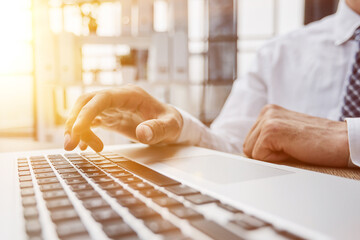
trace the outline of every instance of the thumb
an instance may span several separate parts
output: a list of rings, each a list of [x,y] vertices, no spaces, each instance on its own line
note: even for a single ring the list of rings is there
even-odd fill
[[[175,141],[180,133],[180,127],[177,121],[171,118],[172,119],[154,119],[145,121],[140,124],[136,127],[136,136],[138,140],[142,143],[146,144],[150,144],[150,145],[159,143],[164,141],[168,142]]]

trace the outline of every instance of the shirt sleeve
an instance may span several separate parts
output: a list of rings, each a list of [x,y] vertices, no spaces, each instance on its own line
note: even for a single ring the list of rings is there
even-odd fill
[[[348,134],[349,148],[350,152],[349,167],[360,167],[360,118],[347,118],[346,121],[347,122]]]
[[[242,153],[243,149],[243,143],[249,131],[256,120],[261,110],[267,103],[267,87],[265,76],[272,76],[269,72],[271,68],[271,62],[269,60],[270,53],[267,48],[262,50],[258,51],[254,63],[250,69],[245,75],[234,82],[231,92],[219,115],[209,128],[204,125],[197,119],[186,112],[178,109],[182,115],[183,119],[183,129],[177,141],[178,143],[189,144],[231,153]]]

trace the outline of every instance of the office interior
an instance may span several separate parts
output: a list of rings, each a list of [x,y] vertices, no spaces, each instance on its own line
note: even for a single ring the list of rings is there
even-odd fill
[[[64,124],[68,114],[77,98],[83,93],[130,84],[137,84],[162,101],[172,104],[192,114],[208,125],[216,118],[230,92],[233,82],[248,70],[257,51],[263,44],[275,37],[292,31],[335,12],[337,7],[338,0],[19,0],[2,2],[0,10],[0,92],[0,152],[63,147]],[[101,129],[95,131],[107,145],[129,143],[129,140],[118,134]]]

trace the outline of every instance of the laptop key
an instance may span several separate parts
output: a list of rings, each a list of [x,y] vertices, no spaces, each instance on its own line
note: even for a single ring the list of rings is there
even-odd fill
[[[71,185],[76,184],[80,184],[87,183],[87,182],[84,178],[80,177],[78,178],[74,178],[64,179],[67,184]]]
[[[22,198],[22,202],[23,206],[35,206],[36,204],[36,198],[33,196],[27,196]]]
[[[131,161],[123,161],[118,163],[118,165],[135,174],[157,185],[161,187],[172,185],[176,185],[180,184],[180,183],[155,171],[147,167],[135,162]]]
[[[63,198],[67,196],[66,192],[63,190],[53,190],[55,191],[51,191],[43,192],[43,197],[45,200],[49,200],[57,198]]]
[[[176,216],[182,219],[188,219],[203,218],[203,215],[202,215],[196,211],[190,208],[183,206],[178,206],[180,207],[175,207],[170,209],[170,212]]]
[[[204,219],[198,219],[200,220],[196,220],[190,221],[190,224],[197,229],[207,235],[211,238],[215,240],[224,240],[222,239],[231,240],[243,240],[243,238],[237,235],[236,235],[220,225],[213,221]]]
[[[97,209],[97,208],[101,208],[110,207],[110,206],[104,199],[100,198],[89,198],[91,199],[87,199],[83,200],[83,203],[84,207],[90,210]]]
[[[125,196],[130,196],[131,194],[131,193],[124,189],[111,189],[113,190],[109,190],[108,193],[111,197],[117,198]]]
[[[91,198],[96,198],[101,196],[94,190],[86,190],[84,191],[80,191],[76,192],[76,196],[81,200]]]
[[[90,178],[98,177],[105,176],[106,176],[104,173],[99,171],[100,172],[85,173],[86,176]]]
[[[132,183],[128,184],[129,187],[135,190],[141,190],[153,188],[150,184],[143,182],[134,182],[136,183]]]
[[[82,183],[84,184],[78,184],[70,185],[70,187],[74,192],[79,191],[88,190],[92,190],[93,188],[90,184],[86,183]]]
[[[47,207],[50,211],[62,208],[72,208],[72,205],[69,199],[67,198],[62,198],[60,199],[56,199],[47,201],[46,203]]]
[[[60,222],[60,223],[56,225],[56,230],[59,237],[60,239],[65,238],[67,237],[79,235],[86,234],[87,232],[83,224],[80,220],[72,220],[68,221]]]
[[[116,178],[127,177],[133,176],[133,175],[127,172],[123,171],[119,172],[111,173],[112,176]]]
[[[40,173],[52,173],[53,172],[52,168],[48,167],[50,168],[35,169],[33,170],[35,174]]]
[[[74,167],[69,164],[63,164],[57,165],[59,164],[53,164],[55,169],[57,170],[62,169],[70,169]]]
[[[119,167],[115,164],[109,163],[110,164],[105,164],[101,165],[101,168],[108,169],[115,168]]]
[[[127,224],[122,221],[115,221],[105,224],[104,223],[103,229],[106,235],[110,238],[119,238],[130,235],[135,235],[135,233]]]
[[[32,188],[33,186],[32,182],[21,182],[20,184],[20,188]]]
[[[152,199],[155,203],[162,207],[166,207],[166,208],[182,205],[182,203],[172,198],[166,196],[164,197],[157,197]]]
[[[35,165],[33,165],[33,169],[49,169],[50,168],[49,164],[38,164],[40,165],[37,164]]]
[[[29,219],[38,218],[39,215],[38,210],[36,206],[30,206],[28,207],[24,207],[23,214],[26,219]]]
[[[108,183],[102,183],[98,185],[104,190],[122,189],[122,186],[119,184],[115,182],[112,182]]]
[[[221,208],[232,213],[242,213],[244,212],[240,210],[227,204],[221,203],[216,204]]]
[[[56,170],[61,174],[69,174],[78,173],[76,169],[72,168],[70,169],[62,169]]]
[[[61,184],[59,183],[54,183],[52,184],[40,185],[39,187],[41,191],[48,191],[59,190],[63,189]]]
[[[38,181],[37,181],[39,185],[41,185],[53,183],[59,183],[58,179],[56,178],[47,178],[43,179],[38,179]]]
[[[158,190],[154,189],[147,189],[140,191],[141,194],[146,197],[149,198],[164,196],[167,196],[164,193]]]
[[[18,172],[18,175],[21,176],[27,176],[31,175],[30,171],[21,171],[23,172]]]
[[[61,177],[64,179],[73,178],[78,178],[82,176],[78,173],[64,173],[60,175],[62,176]]]
[[[126,184],[128,183],[141,182],[142,180],[134,176],[127,176],[125,177],[118,177],[118,179],[122,182]]]
[[[102,169],[108,173],[112,174],[119,173],[123,173],[124,171],[125,170],[114,168],[110,168],[106,169]]]
[[[19,172],[24,171],[29,171],[29,167],[27,166],[25,167],[18,167],[18,171],[21,171]]]
[[[38,179],[47,178],[56,177],[56,175],[52,172],[50,173],[43,173],[35,174],[36,178]]]
[[[79,217],[77,213],[74,208],[68,208],[70,209],[65,209],[54,211],[51,212],[51,218],[55,223],[61,221],[76,219],[80,218]]]
[[[197,195],[191,195],[185,196],[185,199],[189,201],[194,204],[199,205],[211,203],[218,202],[218,200],[207,195],[199,194],[195,194]]]
[[[93,181],[97,183],[102,183],[113,182],[113,179],[109,177],[105,176],[101,176],[103,177],[96,177],[92,178]]]
[[[34,235],[39,235],[41,232],[41,226],[40,221],[36,218],[37,219],[32,219],[25,222],[25,226],[27,234],[31,236]]]
[[[198,194],[200,192],[188,186],[184,185],[177,185],[175,186],[171,186],[164,188],[167,190],[177,195],[182,196],[194,194]]]
[[[268,223],[255,217],[251,216],[244,215],[243,218],[242,218],[238,220],[232,220],[231,222],[236,225],[246,230],[254,230],[269,225]]]
[[[105,209],[103,209],[95,210],[91,213],[94,219],[98,222],[105,222],[115,220],[121,220],[121,218],[113,209],[109,208]]]
[[[155,218],[153,219],[145,220],[145,224],[153,233],[157,234],[170,231],[178,230],[179,229],[170,222],[164,219],[160,218]],[[225,237],[224,239],[226,239]]]
[[[117,202],[124,207],[130,208],[144,204],[143,203],[143,202],[132,196],[127,196],[123,197],[119,197],[117,198]]]
[[[20,176],[19,179],[20,182],[32,181],[32,177],[30,175],[28,176]]]
[[[23,188],[25,189],[21,189],[21,195],[22,197],[29,196],[34,196],[35,193],[33,188]]]
[[[145,205],[142,205],[135,208],[130,209],[130,213],[135,217],[140,219],[144,219],[152,217],[160,217],[160,216],[157,212],[150,208]]]

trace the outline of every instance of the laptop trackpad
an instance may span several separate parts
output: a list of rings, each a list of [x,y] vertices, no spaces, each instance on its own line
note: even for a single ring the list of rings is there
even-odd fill
[[[179,159],[175,159],[162,162],[164,164],[186,172],[198,178],[220,184],[226,184],[271,177],[294,173],[294,172],[284,170],[258,164],[220,156],[209,155],[209,156],[188,157]]]

